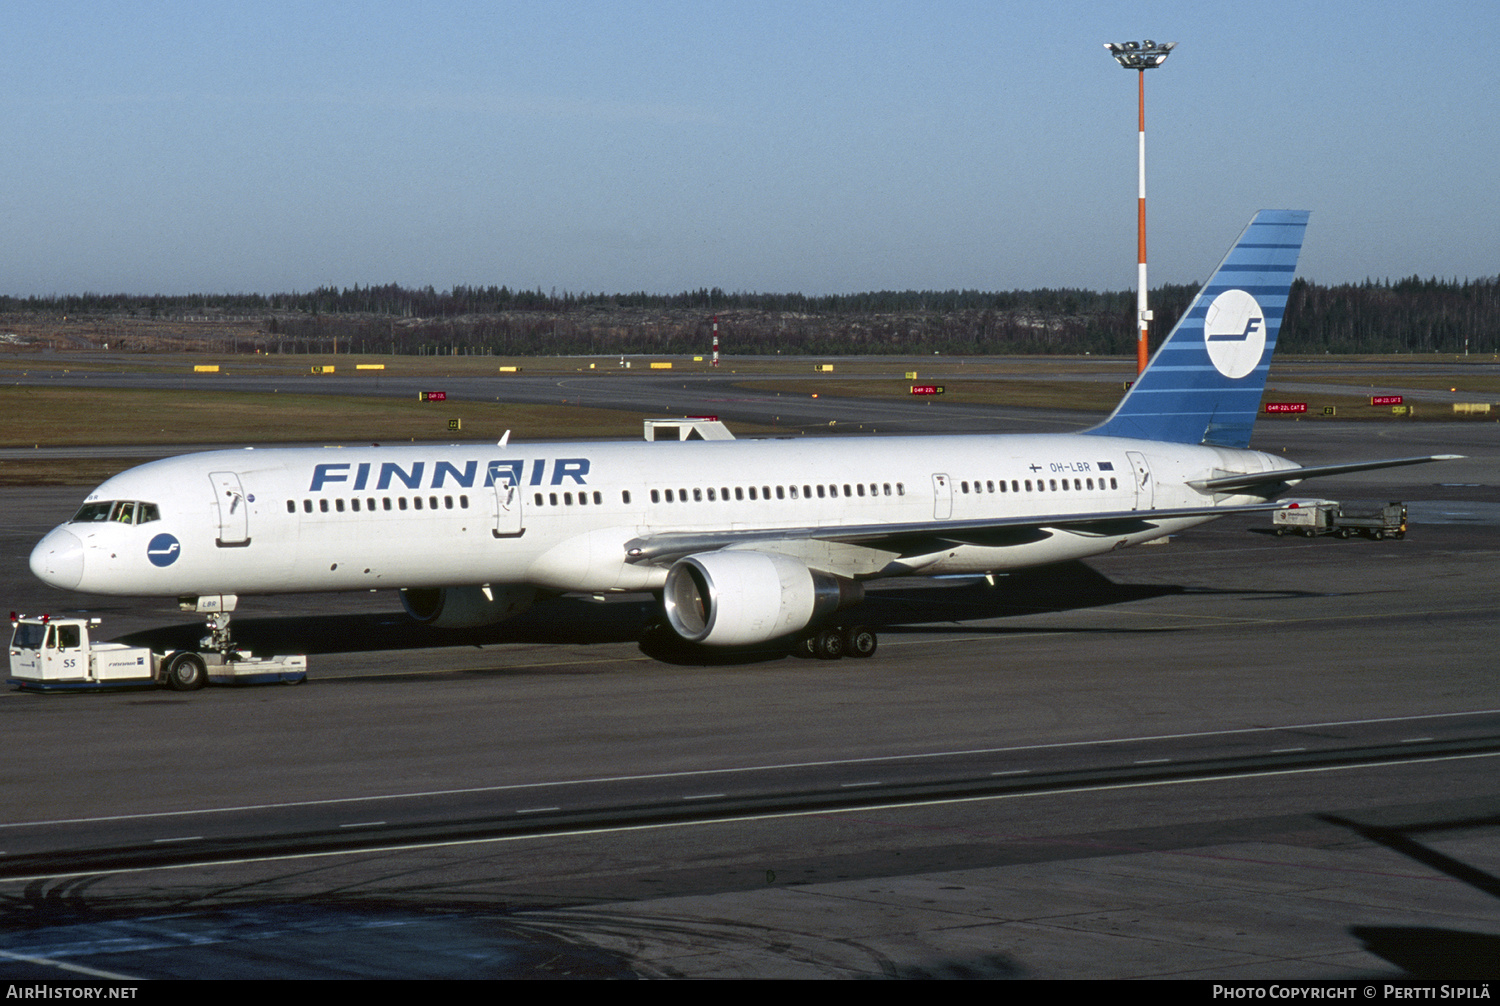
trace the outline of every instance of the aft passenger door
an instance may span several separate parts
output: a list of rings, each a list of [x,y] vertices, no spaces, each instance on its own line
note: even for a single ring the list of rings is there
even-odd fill
[[[1150,469],[1146,459],[1143,454],[1127,450],[1127,456],[1132,465],[1134,476],[1136,500],[1135,509],[1142,510],[1154,509],[1154,485]]]
[[[496,503],[496,513],[495,524],[492,532],[495,538],[519,537],[524,531],[522,516],[522,494],[516,484],[514,475],[508,471],[502,471],[495,479],[493,485]]]
[[[230,472],[216,472],[208,475],[214,488],[218,520],[218,533],[216,544],[220,547],[244,547],[250,544],[248,525],[248,505],[237,474]]]

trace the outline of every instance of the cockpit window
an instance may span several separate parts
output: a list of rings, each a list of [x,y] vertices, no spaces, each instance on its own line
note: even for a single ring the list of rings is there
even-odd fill
[[[85,503],[75,515],[71,522],[80,523],[114,522],[124,524],[142,524],[160,519],[159,509],[156,504],[136,501],[106,501]]]
[[[77,513],[73,519],[73,522],[85,523],[106,521],[114,504],[110,502],[97,502],[95,503],[86,503]]]

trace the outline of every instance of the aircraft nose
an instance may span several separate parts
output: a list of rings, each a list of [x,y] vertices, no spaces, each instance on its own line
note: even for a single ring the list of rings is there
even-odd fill
[[[30,556],[30,568],[37,577],[48,584],[60,588],[70,590],[76,589],[83,577],[84,565],[84,545],[80,539],[63,528],[57,528],[44,537],[33,550]]]

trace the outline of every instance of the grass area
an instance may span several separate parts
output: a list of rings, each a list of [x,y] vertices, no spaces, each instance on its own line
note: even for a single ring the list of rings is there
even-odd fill
[[[232,443],[255,444],[498,440],[508,428],[517,442],[534,439],[640,438],[644,413],[557,405],[484,403],[452,399],[442,403],[425,403],[414,400],[307,394],[217,392],[207,394],[197,390],[97,390],[70,388],[0,387],[0,413],[8,418],[0,432],[0,447]],[[40,458],[0,459],[0,485],[91,485],[148,459],[143,457],[70,459]],[[447,429],[450,418],[462,420],[459,433]],[[771,432],[740,426],[744,432]]]
[[[760,358],[750,362],[726,356],[716,371],[708,357],[629,356],[630,369],[621,368],[619,356],[553,357],[340,355],[180,353],[149,354],[96,351],[60,353],[24,352],[0,349],[0,373],[42,371],[182,373],[187,379],[210,383],[215,375],[194,373],[195,365],[217,365],[224,374],[282,375],[320,380],[374,381],[382,377],[492,376],[503,379],[500,367],[518,367],[523,374],[588,374],[600,376],[627,376],[645,373],[661,376],[662,370],[651,370],[651,362],[671,362],[671,373],[736,374],[740,368],[761,376],[811,375],[818,364],[833,365],[836,375],[887,376],[899,381],[907,371],[917,370],[924,381],[945,376],[1022,374],[1036,371],[1094,373],[1115,366],[1123,376],[1133,372],[1133,357],[891,357],[869,358],[814,357]],[[312,375],[313,367],[333,368],[332,375]],[[360,365],[384,367],[383,371],[357,370]]]
[[[15,386],[0,389],[0,412],[8,417],[0,434],[0,446],[183,443],[210,442],[243,443],[438,440],[499,438],[507,428],[515,430],[518,439],[541,432],[560,438],[640,435],[642,413],[563,406],[475,402],[452,399],[441,403],[426,403],[415,400],[290,393],[203,392],[199,390],[100,390]],[[447,422],[455,417],[462,421],[461,433],[450,432]]]
[[[948,381],[935,378],[918,382],[944,385],[943,401],[967,404],[1035,408],[1069,409],[1107,413],[1117,405],[1124,393],[1123,382],[1048,380],[961,379]],[[1415,415],[1397,417],[1389,406],[1370,406],[1368,394],[1317,393],[1278,390],[1273,381],[1264,394],[1261,402],[1305,402],[1308,411],[1304,414],[1261,414],[1260,422],[1324,419],[1323,409],[1334,407],[1334,420],[1437,421],[1485,420],[1493,417],[1455,414],[1448,405],[1429,403],[1410,405]],[[832,377],[820,380],[738,381],[736,387],[792,395],[911,400],[911,381],[852,381],[841,383]],[[1450,377],[1408,379],[1398,374],[1376,385],[1446,390],[1457,386]],[[1500,378],[1483,377],[1462,382],[1464,391],[1494,385],[1500,388]],[[1370,385],[1368,380],[1318,377],[1317,383]],[[1295,374],[1282,374],[1282,380],[1297,381],[1309,379]],[[1490,397],[1476,389],[1475,401],[1486,401]]]
[[[95,486],[120,472],[155,459],[150,457],[117,457],[113,458],[76,458],[0,459],[0,487],[57,486]]]
[[[1089,411],[1110,411],[1123,396],[1123,385],[1111,382],[989,379],[965,383],[933,377],[920,379],[917,383],[943,385],[945,390],[940,400],[965,404],[1002,405],[1019,407],[1075,409]],[[885,382],[865,380],[841,383],[835,379],[799,380],[738,382],[736,386],[750,390],[773,391],[788,395],[846,397],[911,400],[911,380]]]
[[[1475,395],[1475,401],[1485,401],[1500,398],[1500,376],[1490,375],[1472,375],[1460,373],[1433,376],[1423,375],[1409,375],[1393,372],[1381,375],[1382,381],[1373,382],[1368,379],[1343,375],[1318,375],[1315,380],[1319,383],[1381,388],[1394,386],[1419,390],[1450,391]]]

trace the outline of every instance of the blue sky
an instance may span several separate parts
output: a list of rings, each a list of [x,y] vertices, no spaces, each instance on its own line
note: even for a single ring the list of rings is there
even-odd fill
[[[594,292],[703,288],[820,294],[885,289],[1134,286],[1135,75],[1116,66],[1101,43],[1148,38],[1179,43],[1165,67],[1147,74],[1151,281],[1201,280],[1257,208],[1305,208],[1314,211],[1300,275],[1327,283],[1410,276],[1475,277],[1500,273],[1500,56],[1500,5],[1492,2],[1112,3],[675,3],[261,2],[238,9],[197,3],[11,2],[0,74],[0,291],[13,294],[283,291],[358,284],[489,285]]]

